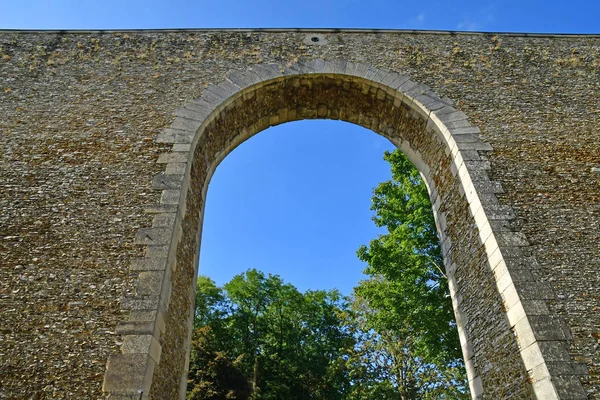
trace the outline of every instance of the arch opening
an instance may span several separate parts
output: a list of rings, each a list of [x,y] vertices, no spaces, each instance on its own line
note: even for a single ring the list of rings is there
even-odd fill
[[[263,361],[258,383],[264,396],[264,390],[283,390],[281,383],[272,388],[267,382],[273,381],[277,365],[268,362],[282,354],[286,365],[295,365],[297,358],[287,359],[288,355],[302,349],[297,356],[311,350],[310,335],[301,343],[294,342],[295,335],[291,335],[285,349],[269,346],[275,336],[282,335],[262,325],[271,341],[263,341],[263,334],[255,338],[256,350],[251,351],[236,344],[249,334],[233,322],[244,318],[244,314],[229,308],[231,299],[225,285],[230,279],[250,268],[257,268],[262,273],[276,273],[288,284],[296,285],[303,299],[305,289],[328,291],[337,287],[347,297],[365,276],[359,274],[365,265],[355,256],[358,248],[388,230],[374,226],[369,210],[372,189],[380,183],[391,179],[390,164],[382,159],[383,148],[391,151],[395,146],[367,129],[338,121],[321,122],[306,120],[270,128],[246,141],[225,158],[215,172],[208,191],[199,274],[214,279],[224,299],[217,302],[222,305],[215,314],[203,307],[197,311],[187,390],[200,390],[210,383],[221,389],[225,387],[207,377],[207,370],[198,363],[210,355],[205,351],[219,346],[234,361],[238,355],[259,352]],[[460,377],[461,356],[457,356],[455,364],[424,364],[420,358],[405,371],[416,378],[413,390],[410,382],[397,381],[382,371],[379,377],[392,385],[425,393],[454,392],[456,396],[464,395],[464,381],[441,379],[435,387],[422,381],[425,372],[447,371],[449,376]],[[349,394],[356,385],[344,385],[346,374],[333,374],[341,386],[327,385],[332,391],[324,398],[335,398],[342,393]],[[363,364],[370,350],[365,349],[360,358],[352,355],[347,348],[340,352],[334,362],[346,359],[357,367]],[[356,345],[361,348],[375,338],[372,332],[362,331],[359,324],[353,328],[361,338]],[[245,357],[234,371],[242,371],[248,382],[254,382],[249,359]],[[287,376],[284,370],[285,387],[296,387],[299,394],[322,385],[304,386]],[[406,342],[405,350],[411,354],[416,351],[397,328],[386,333]],[[237,328],[230,333],[211,335],[205,330],[212,325],[219,333],[223,323]],[[456,326],[442,337],[453,339],[451,352],[455,358],[454,346],[459,349]],[[339,331],[343,338],[351,327],[349,320],[339,320],[345,329]],[[262,311],[276,320],[283,320],[268,307]],[[213,316],[207,320],[197,318],[201,309]],[[337,306],[347,315],[352,306],[341,303]],[[205,304],[213,296],[196,298],[197,304]],[[442,302],[446,317],[450,301],[449,297]],[[198,287],[213,287],[203,278]],[[335,371],[343,370],[339,363],[333,363],[326,368],[336,367]],[[293,398],[278,391],[275,398]],[[294,313],[284,315],[292,321],[299,317]],[[382,347],[382,354],[393,354],[385,352],[396,347]],[[423,222],[422,227],[436,228],[432,223]],[[247,280],[236,278],[236,287]],[[224,340],[231,334],[240,340]],[[234,302],[240,301],[234,289]],[[209,272],[205,261],[213,265]],[[302,301],[292,303],[301,308]],[[358,392],[366,392],[366,386]]]

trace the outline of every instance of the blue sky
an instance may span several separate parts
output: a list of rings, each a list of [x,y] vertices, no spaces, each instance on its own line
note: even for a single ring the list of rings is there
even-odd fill
[[[348,295],[362,276],[363,264],[356,258],[356,251],[361,244],[366,244],[379,233],[371,220],[370,203],[371,191],[379,182],[390,179],[389,164],[382,159],[384,149],[393,150],[393,145],[386,139],[366,129],[345,122],[312,120],[284,124],[259,133],[232,152],[219,166],[209,187],[201,253],[200,273],[208,275],[220,283],[249,267],[278,274],[302,290],[338,288]]]
[[[169,1],[143,0],[107,0],[103,1],[67,0],[44,1],[40,0],[20,1],[3,0],[0,14],[0,27],[15,29],[92,29],[140,28],[285,27],[385,28],[412,29],[507,31],[566,33],[600,33],[599,25],[600,3],[596,0],[547,1],[515,0],[479,1],[449,1],[353,0],[256,0],[250,1],[228,0],[173,0]]]
[[[553,0],[456,1],[452,2],[445,1],[357,0],[256,0],[250,1],[228,0],[173,0],[169,1],[143,0],[107,0],[103,1],[67,0],[44,1],[40,0],[20,1],[3,0],[0,14],[0,27],[7,29],[92,29],[140,28],[285,27],[385,28],[414,29],[467,30],[579,33],[599,33],[600,2],[596,0],[572,0],[568,2]]]
[[[361,277],[363,266],[356,258],[356,248],[379,234],[371,221],[370,200],[372,188],[390,176],[388,166],[382,159],[383,150],[392,148],[391,144],[372,132],[346,123],[327,121],[302,121],[271,128],[246,142],[229,155],[218,168],[209,188],[201,254],[200,270],[221,284],[250,267],[277,274],[302,289],[326,289],[337,287],[348,295]],[[4,1],[1,7],[0,29],[88,29],[298,27],[469,30],[499,32],[600,33],[600,2],[595,0],[548,1],[430,1],[426,2],[369,0],[239,1],[227,0],[121,1]]]

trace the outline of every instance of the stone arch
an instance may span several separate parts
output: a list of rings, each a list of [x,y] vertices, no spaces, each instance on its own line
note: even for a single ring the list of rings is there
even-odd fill
[[[489,179],[487,171],[491,168],[485,154],[493,148],[479,138],[479,129],[469,123],[467,115],[455,109],[451,100],[441,98],[426,86],[415,82],[408,76],[353,62],[312,60],[291,65],[256,65],[245,71],[232,71],[224,83],[206,88],[201,97],[176,110],[174,123],[156,137],[156,142],[172,144],[172,151],[160,155],[158,162],[165,165],[165,171],[154,178],[153,188],[162,191],[160,204],[149,206],[145,211],[154,214],[153,227],[139,229],[135,242],[146,247],[146,258],[132,260],[131,269],[140,273],[135,296],[123,299],[122,306],[130,311],[129,320],[118,325],[117,333],[123,335],[122,354],[112,356],[108,364],[103,388],[111,398],[176,398],[184,395],[202,222],[208,182],[220,161],[240,143],[270,126],[301,119],[338,119],[360,125],[388,138],[410,158],[424,177],[430,193],[439,234],[472,395],[476,398],[533,397],[548,399],[569,398],[566,387],[581,384],[572,375],[555,373],[552,367],[560,361],[564,367],[577,368],[567,355],[564,343],[570,333],[561,321],[549,315],[545,302],[553,293],[530,278],[521,279],[533,261],[526,256],[527,239],[511,231],[512,210],[498,203],[496,194],[502,192],[502,185]]]

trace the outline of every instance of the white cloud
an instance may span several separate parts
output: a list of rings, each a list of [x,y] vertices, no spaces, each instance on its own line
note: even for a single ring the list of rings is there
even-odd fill
[[[404,25],[406,27],[409,29],[419,29],[424,27],[425,23],[425,14],[426,13],[422,12],[417,15],[407,20]]]
[[[480,30],[481,25],[477,22],[472,20],[466,19],[457,25],[457,29],[459,30],[466,31],[473,31]]]
[[[457,26],[457,30],[473,31],[486,29],[487,26],[495,21],[496,6],[493,4],[489,4],[482,8],[471,14],[466,16]]]

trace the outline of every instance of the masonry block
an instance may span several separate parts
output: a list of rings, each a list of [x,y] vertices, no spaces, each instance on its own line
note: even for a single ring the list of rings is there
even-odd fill
[[[147,377],[147,370],[152,362],[149,358],[148,354],[119,354],[110,357],[107,366],[107,371],[104,378],[103,390],[112,394],[127,395],[131,395],[135,394],[140,395],[147,384],[145,380]]]

